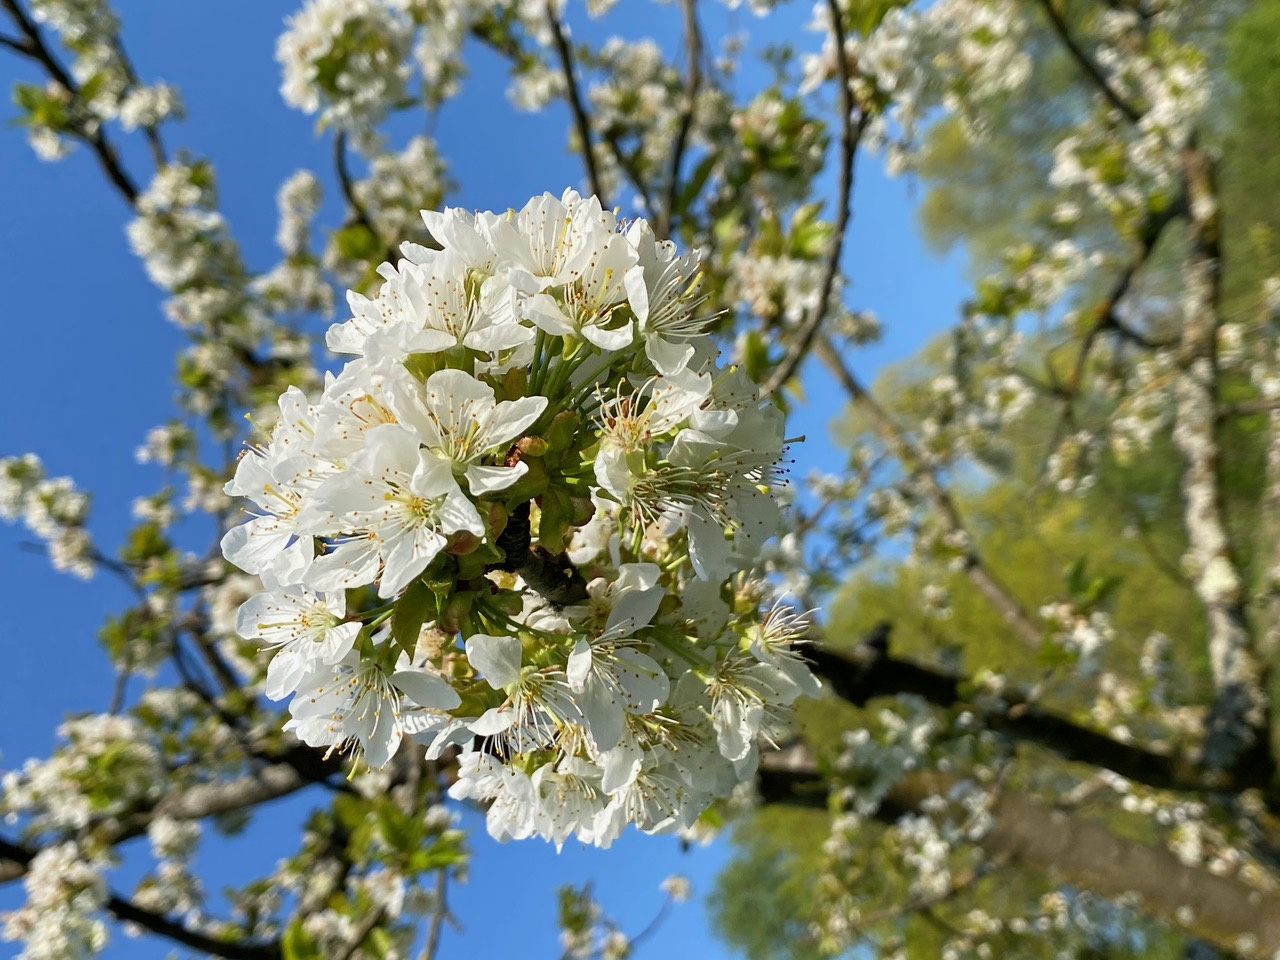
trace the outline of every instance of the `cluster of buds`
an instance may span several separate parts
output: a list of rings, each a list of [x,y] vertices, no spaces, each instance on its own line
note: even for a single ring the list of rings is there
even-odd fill
[[[244,455],[226,492],[253,502],[257,516],[225,534],[224,555],[267,586],[240,609],[238,631],[272,649],[265,693],[291,701],[288,727],[309,744],[353,751],[372,767],[386,764],[406,736],[424,744],[430,758],[452,750],[459,766],[452,796],[487,802],[489,831],[498,838],[540,836],[608,844],[630,822],[649,832],[689,827],[710,803],[756,773],[758,742],[786,721],[794,700],[819,688],[795,647],[807,628],[803,617],[766,600],[767,586],[757,579],[762,545],[779,532],[783,417],[740,369],[718,367],[705,330],[696,259],[655,238],[646,221],[620,222],[594,199],[544,195],[506,216],[449,209],[422,214],[439,250],[405,243],[401,262],[379,268],[384,282],[373,299],[350,293],[351,318],[329,329],[329,348],[355,356],[313,401],[296,388],[284,393],[270,438]]]

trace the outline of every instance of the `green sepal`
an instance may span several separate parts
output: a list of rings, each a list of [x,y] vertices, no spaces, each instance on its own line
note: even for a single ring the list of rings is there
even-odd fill
[[[454,634],[460,632],[464,620],[469,617],[475,601],[475,593],[467,591],[453,594],[444,605],[437,620],[439,626],[446,634]]]
[[[504,558],[500,550],[491,543],[485,542],[472,552],[458,558],[458,577],[460,581],[470,580],[482,576],[489,565],[501,562]]]
[[[513,367],[504,374],[500,389],[499,400],[515,400],[527,396],[529,379],[527,369],[523,367]]]
[[[544,438],[536,436],[524,436],[515,445],[523,457],[543,457],[550,451],[550,444]]]
[[[541,512],[538,530],[538,538],[540,545],[555,555],[563,553],[571,527],[571,523],[576,512],[572,498],[560,488],[550,486],[543,495],[539,503]]]
[[[552,451],[561,452],[572,448],[575,440],[580,422],[580,416],[576,411],[566,410],[557,414],[552,420],[544,436]]]

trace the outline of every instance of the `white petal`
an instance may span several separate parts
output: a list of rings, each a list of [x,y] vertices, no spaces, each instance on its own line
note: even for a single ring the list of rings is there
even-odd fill
[[[649,336],[644,343],[647,356],[659,373],[665,376],[672,376],[686,369],[694,354],[694,349],[690,344],[668,341],[658,336]]]
[[[568,660],[566,674],[571,689],[580,694],[589,677],[593,661],[593,657],[590,643],[584,639],[580,639],[576,645]]]
[[[496,689],[500,689],[520,678],[522,651],[520,640],[513,636],[497,636],[477,634],[466,639],[466,655],[472,666]]]
[[[473,733],[482,736],[494,736],[510,728],[516,722],[516,715],[514,711],[507,708],[491,708],[479,717],[470,722],[469,726]]]
[[[655,587],[650,589],[629,591],[620,597],[609,614],[604,635],[616,639],[630,636],[638,629],[649,624],[656,613],[664,595],[664,591],[660,588]]]
[[[588,324],[583,327],[581,331],[582,336],[594,345],[607,352],[620,351],[630,347],[634,339],[634,325],[632,321],[628,321],[623,327],[612,330],[606,330],[597,325]]]
[[[411,668],[396,671],[390,678],[392,683],[416,705],[439,710],[449,710],[458,706],[462,700],[455,689],[440,675],[428,670]]]
[[[528,472],[528,465],[523,462],[518,462],[511,467],[499,466],[485,466],[474,464],[467,467],[466,475],[471,493],[475,496],[481,496],[508,488]]]
[[[666,701],[671,686],[666,673],[656,661],[647,655],[629,647],[623,647],[615,651],[614,673],[626,698],[625,707],[628,712],[640,714],[651,713]]]

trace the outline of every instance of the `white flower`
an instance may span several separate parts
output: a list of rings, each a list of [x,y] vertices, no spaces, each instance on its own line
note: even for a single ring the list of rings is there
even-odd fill
[[[586,260],[576,259],[563,268],[572,280],[552,293],[537,293],[527,300],[524,307],[525,316],[546,333],[557,336],[580,336],[604,351],[618,351],[630,346],[634,338],[634,323],[629,317],[615,323],[614,310],[626,302],[626,278],[629,272],[638,271],[636,255],[623,236],[613,234],[592,250]]]
[[[653,564],[628,564],[621,567],[617,580],[607,587],[606,599],[612,602],[603,632],[595,637],[580,637],[568,659],[567,674],[570,687],[576,695],[590,736],[597,751],[608,751],[617,745],[622,735],[625,714],[644,714],[652,712],[667,699],[669,680],[663,668],[652,658],[627,641],[636,630],[649,625],[665,593],[657,584],[659,571]],[[597,581],[591,585],[599,597],[604,581]]]
[[[505,455],[508,446],[528,430],[547,407],[547,398],[538,396],[498,402],[492,387],[459,370],[441,370],[428,377],[420,406],[402,411],[402,418],[417,430],[426,448],[450,464],[467,478],[470,492],[477,496],[505,489],[524,475],[528,468],[523,462],[508,466],[485,465],[477,462],[488,454]]]
[[[406,62],[412,35],[412,25],[387,0],[312,0],[303,9],[286,20],[287,28],[277,42],[276,57],[283,69],[282,96],[287,103],[308,113],[320,113],[320,123],[359,132],[377,124],[391,105],[403,97],[410,68]]]
[[[350,651],[361,628],[360,622],[343,622],[346,604],[342,593],[326,596],[314,593],[303,586],[294,586],[280,591],[255,594],[239,608],[236,625],[237,634],[247,639],[261,639],[266,646],[278,649],[269,665],[265,693],[272,699],[281,699],[296,689],[303,672],[312,660],[333,664],[344,658]]]
[[[313,429],[314,415],[301,391],[290,387],[279,401],[280,417],[273,432],[272,443],[264,450],[249,450],[239,461],[234,477],[224,487],[225,494],[251,500],[263,513],[246,523],[232,528],[222,538],[221,547],[224,557],[250,574],[268,574],[284,585],[298,582],[311,561],[313,551],[309,538],[299,536],[298,520],[304,489],[316,483],[331,467],[309,454],[307,447]]]
[[[443,679],[428,671],[410,667],[402,655],[397,670],[389,674],[375,661],[363,659],[353,651],[334,665],[313,661],[304,672],[290,706],[290,718],[283,729],[295,731],[298,737],[310,745],[341,749],[356,749],[370,767],[384,767],[398,748],[405,731],[401,718],[401,693],[405,694],[416,706],[446,711],[459,705],[460,697]]]
[[[466,651],[469,662],[485,679],[490,686],[506,693],[503,702],[470,722],[470,729],[479,736],[495,738],[504,749],[517,753],[550,747],[567,724],[581,722],[581,713],[562,669],[523,667],[521,644],[518,637],[476,634],[466,639]]]
[[[421,449],[414,434],[393,423],[369,429],[365,449],[351,459],[347,470],[330,478],[316,491],[309,505],[308,529],[319,536],[336,538],[331,552],[314,561],[307,581],[316,589],[327,591],[379,581],[379,597],[395,597],[446,547],[449,535],[463,531],[482,537],[485,528],[475,508],[458,487],[449,463]]]
[[[626,272],[625,281],[629,302],[639,324],[648,357],[660,374],[670,376],[686,368],[695,351],[687,342],[705,335],[707,320],[693,315],[702,298],[696,295],[698,258],[695,252],[678,257],[674,243],[657,240],[646,221],[638,220],[629,227],[626,236],[636,253],[639,269]]]
[[[676,903],[682,903],[688,901],[691,891],[691,883],[687,876],[679,874],[673,874],[666,877],[660,884],[660,890],[665,893]]]

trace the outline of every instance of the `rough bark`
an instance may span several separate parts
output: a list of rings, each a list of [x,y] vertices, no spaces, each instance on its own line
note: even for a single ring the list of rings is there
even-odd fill
[[[1205,151],[1191,146],[1184,153],[1190,244],[1184,268],[1183,322],[1179,354],[1180,372],[1175,385],[1176,418],[1173,438],[1185,462],[1182,483],[1185,524],[1189,543],[1188,562],[1196,591],[1204,607],[1215,696],[1207,718],[1202,758],[1206,765],[1224,770],[1256,757],[1266,742],[1266,707],[1259,669],[1245,616],[1243,582],[1227,535],[1219,470],[1220,454],[1216,431],[1219,415],[1217,347],[1221,262],[1219,246],[1219,211],[1212,160]]]

